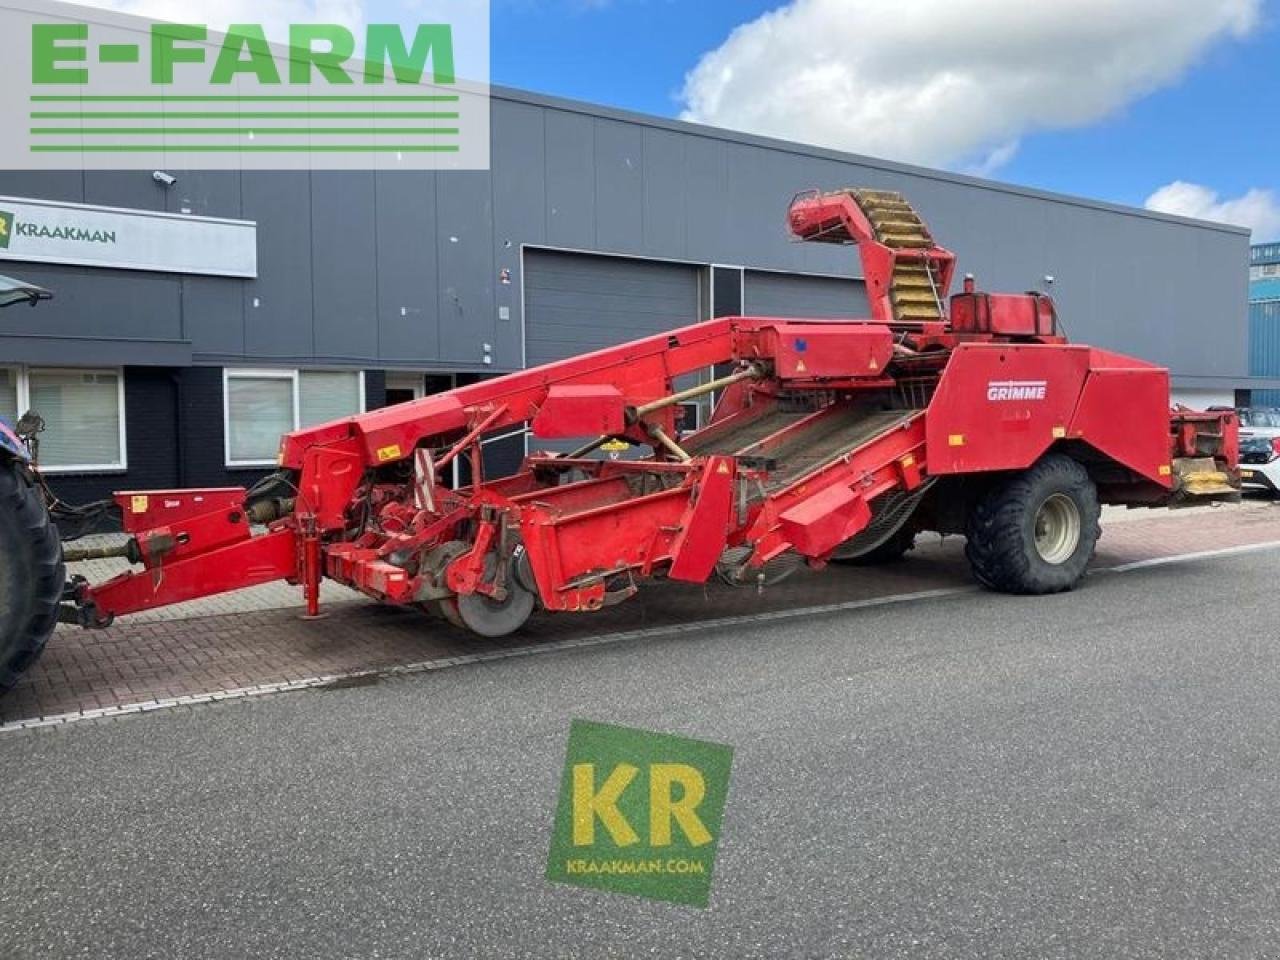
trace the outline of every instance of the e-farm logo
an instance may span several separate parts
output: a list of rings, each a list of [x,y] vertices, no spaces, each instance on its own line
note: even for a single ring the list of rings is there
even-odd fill
[[[167,23],[41,0],[10,9],[0,0],[0,81],[6,81],[2,98],[7,108],[17,107],[14,85],[29,92],[28,119],[17,135],[27,165],[132,168],[168,165],[195,168],[478,169],[488,166],[488,0],[419,0],[414,7],[421,23],[371,23],[357,28],[341,23],[296,23],[270,28],[262,23],[233,23],[222,34],[201,22]],[[16,166],[14,148],[0,143],[0,166]],[[25,79],[11,65],[13,54],[30,68]],[[196,4],[183,8],[189,17],[199,12]],[[18,51],[15,35],[23,38],[27,49]]]
[[[549,880],[702,907],[708,905],[714,864],[732,762],[731,746],[576,719],[572,722],[547,871]]]

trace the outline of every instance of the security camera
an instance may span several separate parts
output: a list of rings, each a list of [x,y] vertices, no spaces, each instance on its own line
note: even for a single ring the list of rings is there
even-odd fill
[[[152,172],[152,177],[154,181],[166,187],[172,187],[177,181],[176,177],[162,170],[156,170]]]

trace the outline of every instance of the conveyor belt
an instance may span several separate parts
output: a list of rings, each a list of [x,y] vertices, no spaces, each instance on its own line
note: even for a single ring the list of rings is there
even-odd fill
[[[692,454],[739,454],[766,437],[807,416],[811,415],[813,411],[790,411],[774,410],[758,418],[727,430],[702,442],[695,436],[688,438],[684,445],[686,450]]]
[[[851,407],[823,418],[768,452],[766,457],[778,463],[765,486],[770,491],[784,486],[857,448],[885,432],[901,425],[918,412],[913,410],[873,411]],[[699,444],[697,437],[688,438],[686,449],[693,455],[722,454],[750,454],[750,448],[761,440],[814,413],[776,410]]]
[[[848,193],[860,207],[875,231],[876,239],[887,246],[902,250],[926,250],[934,247],[935,243],[925,223],[905,199],[896,192],[859,189],[849,189]],[[906,322],[935,321],[941,319],[943,313],[936,286],[936,278],[931,276],[927,260],[901,259],[895,262],[890,291],[895,320]]]
[[[771,456],[778,462],[778,468],[770,474],[766,487],[768,491],[779,489],[854,450],[880,435],[899,426],[916,414],[914,410],[874,411],[851,409],[846,412],[829,416],[779,447]]]

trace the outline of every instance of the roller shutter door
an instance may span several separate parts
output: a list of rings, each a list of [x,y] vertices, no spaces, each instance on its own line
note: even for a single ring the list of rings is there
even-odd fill
[[[745,295],[744,311],[745,315],[802,318],[826,318],[865,319],[870,315],[864,284],[861,280],[758,271],[747,271],[744,279]]]
[[[525,252],[524,267],[526,362],[529,367],[693,323],[698,320],[698,270],[692,266],[651,261],[530,249]]]

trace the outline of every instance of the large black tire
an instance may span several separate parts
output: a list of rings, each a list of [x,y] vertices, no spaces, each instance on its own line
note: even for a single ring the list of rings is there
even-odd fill
[[[1072,590],[1082,578],[1101,534],[1099,523],[1100,510],[1096,488],[1082,465],[1061,454],[1049,454],[1025,471],[992,489],[971,511],[968,524],[966,554],[976,578],[990,589],[1012,594],[1037,595]]]
[[[47,511],[41,494],[24,465],[12,461],[0,463],[0,693],[9,689],[40,655],[56,623],[65,577],[60,539]]]

